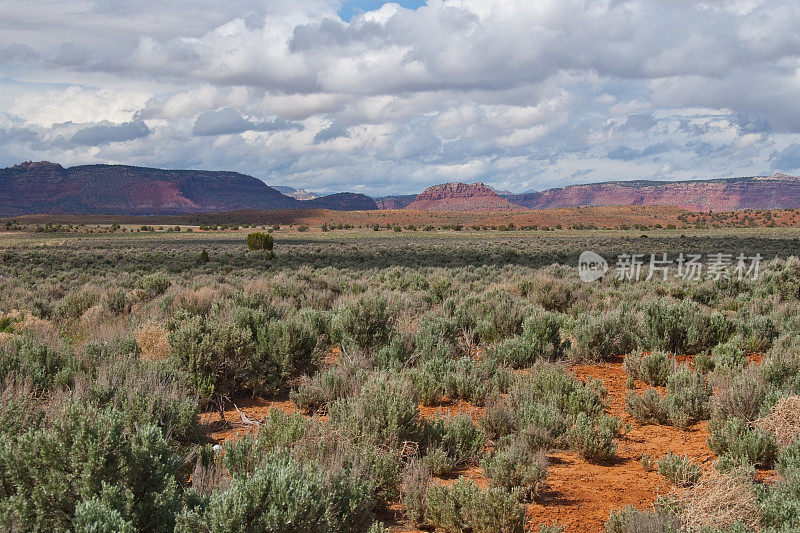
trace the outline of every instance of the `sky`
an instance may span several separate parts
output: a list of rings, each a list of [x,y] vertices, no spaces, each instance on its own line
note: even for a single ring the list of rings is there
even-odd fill
[[[443,0],[401,2],[318,0],[137,0],[7,0],[0,3],[0,168],[28,160],[47,160],[67,165],[100,163],[239,171],[271,183],[322,192],[351,191],[374,195],[414,193],[434,184],[452,181],[477,182],[517,192],[616,179],[668,180],[800,173],[800,5],[794,0]]]

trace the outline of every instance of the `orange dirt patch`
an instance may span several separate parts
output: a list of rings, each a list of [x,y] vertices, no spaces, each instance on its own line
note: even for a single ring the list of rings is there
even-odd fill
[[[622,357],[609,363],[573,366],[572,371],[580,379],[596,378],[601,380],[608,392],[607,413],[621,418],[631,429],[618,439],[618,455],[611,463],[590,464],[572,451],[560,451],[549,454],[551,462],[546,483],[539,497],[528,506],[529,527],[534,531],[542,524],[560,523],[567,532],[602,532],[611,511],[626,505],[645,508],[652,504],[658,495],[668,493],[673,486],[655,471],[645,470],[640,461],[643,454],[648,454],[654,461],[669,452],[687,456],[707,470],[716,457],[707,447],[707,422],[698,423],[685,430],[667,426],[641,424],[625,412],[626,375],[622,367]],[[243,424],[233,402],[225,406],[225,416],[231,427],[222,423],[217,412],[207,412],[200,415],[200,421],[211,441],[220,442],[255,431],[256,427]],[[271,399],[253,398],[236,400],[236,405],[248,418],[258,421],[263,420],[273,408],[289,412],[299,412],[298,408],[285,397]],[[465,413],[476,421],[484,415],[484,408],[462,401],[444,399],[437,406],[419,406],[421,416],[427,418]],[[407,533],[418,531],[403,521],[403,506],[390,501],[390,509],[379,518],[392,526],[392,531]],[[472,480],[481,487],[486,487],[488,482],[481,468],[471,465],[458,470],[445,479],[437,479],[433,482],[448,484],[462,476]],[[777,474],[770,472],[759,472],[760,479],[769,482]],[[634,388],[639,393],[648,387],[637,381]]]
[[[485,407],[474,406],[468,402],[461,400],[449,400],[445,398],[441,403],[435,406],[427,406],[420,404],[419,407],[420,415],[425,418],[442,417],[454,415],[463,414],[470,416],[476,423],[485,413]]]
[[[264,420],[272,409],[278,409],[288,413],[300,411],[289,399],[267,399],[256,397],[254,398],[241,398],[233,402],[228,402],[223,409],[226,423],[222,421],[218,411],[207,411],[199,415],[199,422],[209,439],[215,443],[220,443],[230,439],[236,439],[246,434],[257,430],[257,426],[243,423],[240,415],[236,407],[247,417],[253,421],[260,422]]]
[[[608,392],[607,412],[620,418],[632,428],[619,439],[617,457],[609,464],[591,464],[572,452],[558,452],[550,454],[551,463],[545,488],[537,501],[529,506],[530,525],[549,524],[555,521],[564,526],[566,532],[581,532],[602,531],[611,511],[628,504],[644,509],[654,502],[658,494],[666,494],[673,486],[655,471],[646,471],[640,461],[644,453],[655,460],[669,452],[687,456],[707,469],[716,456],[706,447],[707,425],[704,421],[685,430],[666,426],[641,424],[625,412],[626,376],[619,358],[613,362],[596,365],[576,365],[571,369],[578,378],[584,380],[591,377],[601,379]],[[639,393],[647,387],[637,381],[636,389]]]

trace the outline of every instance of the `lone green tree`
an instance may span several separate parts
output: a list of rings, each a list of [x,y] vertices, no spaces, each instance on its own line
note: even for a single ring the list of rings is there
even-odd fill
[[[249,250],[253,251],[256,250],[264,250],[271,251],[273,250],[274,240],[271,234],[262,233],[252,233],[247,235],[247,243]]]

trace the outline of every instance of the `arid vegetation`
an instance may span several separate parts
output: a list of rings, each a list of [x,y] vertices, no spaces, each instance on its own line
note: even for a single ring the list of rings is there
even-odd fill
[[[794,229],[702,230],[604,230],[508,232],[456,230],[377,232],[370,228],[299,232],[270,227],[275,246],[248,248],[247,231],[140,231],[97,233],[0,232],[0,529],[15,531],[406,531],[420,529],[452,532],[543,531],[793,531],[800,525],[800,243]],[[580,282],[575,267],[579,253],[588,248],[609,257],[622,253],[759,253],[765,258],[757,279],[619,281],[612,274],[592,283]]]

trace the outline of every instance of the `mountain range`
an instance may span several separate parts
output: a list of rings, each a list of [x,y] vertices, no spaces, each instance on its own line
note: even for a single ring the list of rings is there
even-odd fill
[[[507,211],[595,206],[670,205],[693,211],[726,211],[742,209],[777,209],[800,208],[800,179],[783,174],[755,177],[666,182],[658,181],[617,181],[569,186],[519,194],[495,190],[481,183],[449,183],[433,186],[416,195],[402,195],[374,198],[361,194],[345,192],[321,196],[288,186],[271,187],[254,177],[234,172],[186,170],[167,170],[121,165],[85,165],[66,168],[51,162],[27,162],[0,170],[0,217],[30,214],[168,215],[248,210],[324,209],[346,211],[385,209],[459,211]]]
[[[283,194],[257,178],[234,172],[185,170],[168,170],[120,165],[88,165],[65,168],[58,164],[47,162],[26,162],[0,170],[0,216],[53,213],[127,215],[162,215],[255,209],[261,210],[319,208],[339,210],[361,210],[378,209],[373,199],[361,194],[343,193],[302,200]]]

